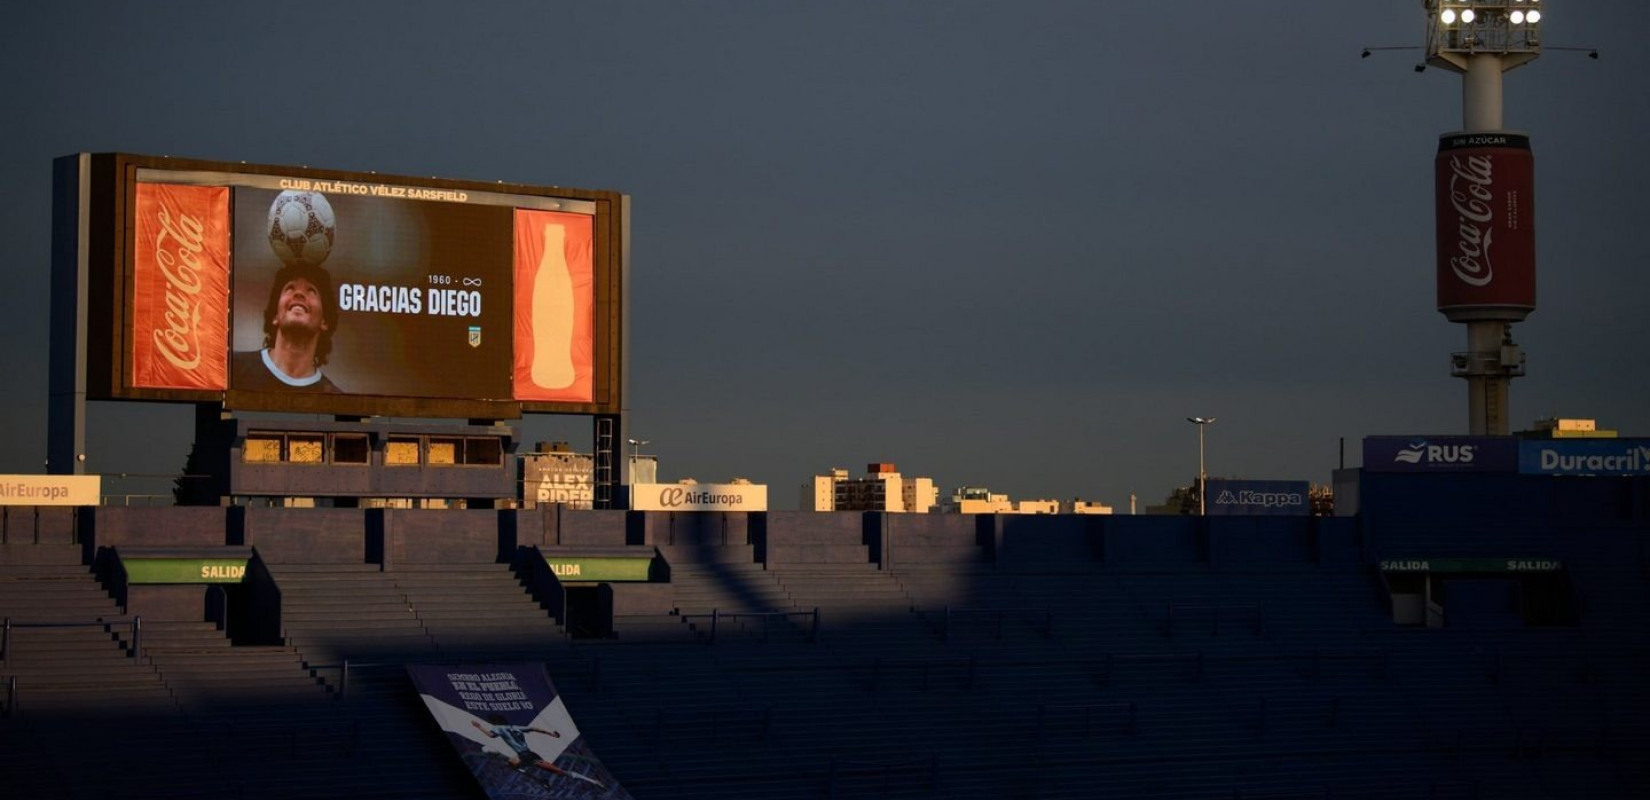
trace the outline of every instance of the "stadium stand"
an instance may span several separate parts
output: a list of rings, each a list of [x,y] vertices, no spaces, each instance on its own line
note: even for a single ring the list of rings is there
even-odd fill
[[[0,751],[8,797],[479,797],[406,682],[404,663],[542,661],[593,749],[636,798],[1536,798],[1629,797],[1650,795],[1650,696],[1641,679],[1650,669],[1650,494],[1639,480],[1582,490],[1545,481],[1471,488],[1466,497],[1523,491],[1521,514],[1484,517],[1453,501],[1424,514],[1408,504],[1430,491],[1368,480],[1362,518],[930,517],[879,514],[364,511],[251,509],[182,520],[124,510],[59,528],[38,543],[34,527],[8,525],[0,552],[0,610],[11,622],[0,677],[7,681]],[[139,619],[116,565],[138,545],[159,546],[169,525],[192,547],[249,548],[253,555],[219,628],[209,592],[194,619]],[[577,581],[545,565],[578,556],[652,559],[648,581]],[[1399,621],[1408,576],[1381,565],[1430,559],[1440,566],[1430,618]],[[1444,559],[1540,559],[1538,574],[1446,572]]]

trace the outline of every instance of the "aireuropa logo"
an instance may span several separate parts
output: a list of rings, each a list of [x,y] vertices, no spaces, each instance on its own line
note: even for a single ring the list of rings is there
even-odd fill
[[[1431,444],[1426,440],[1420,440],[1411,443],[1408,447],[1399,449],[1393,459],[1394,463],[1417,465],[1440,465],[1451,464],[1464,466],[1473,463],[1476,453],[1476,446],[1472,444]]]
[[[692,505],[727,505],[736,506],[744,502],[744,498],[738,494],[728,494],[695,490],[682,486],[670,486],[660,490],[659,503],[662,508],[676,508]]]
[[[33,475],[0,475],[0,505],[98,505],[101,486],[101,476]]]
[[[742,512],[767,510],[767,486],[758,484],[740,483],[736,484],[634,484],[631,488],[632,510],[643,511],[715,511]]]

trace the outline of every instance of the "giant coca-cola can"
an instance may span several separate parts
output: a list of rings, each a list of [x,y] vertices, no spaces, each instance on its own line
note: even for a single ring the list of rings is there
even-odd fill
[[[1529,138],[1521,133],[1493,132],[1450,133],[1441,136],[1435,167],[1437,242],[1437,308],[1452,321],[1493,320],[1522,321],[1535,306],[1534,170]]]

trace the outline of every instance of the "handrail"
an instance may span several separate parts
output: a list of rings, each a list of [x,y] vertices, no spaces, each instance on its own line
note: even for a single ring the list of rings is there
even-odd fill
[[[1151,653],[1105,654],[1101,660],[1102,672],[1098,682],[1103,684],[1108,683],[1111,679],[1115,662],[1137,662],[1166,661],[1175,662],[1190,661],[1193,666],[1192,681],[1201,681],[1203,677],[1205,657],[1201,650],[1194,653]]]
[[[1245,791],[1241,788],[1233,788],[1232,793],[1232,800],[1332,800],[1335,792],[1328,785],[1318,789],[1295,789],[1279,791],[1266,791],[1260,794],[1252,794]]]
[[[1359,661],[1374,658],[1378,663],[1378,675],[1383,677],[1389,674],[1391,653],[1386,647],[1369,647],[1367,648],[1350,648],[1328,651],[1321,649],[1314,649],[1310,656],[1310,667],[1306,677],[1316,680],[1321,677],[1323,670],[1322,662],[1326,660],[1341,661]]]
[[[1123,730],[1125,734],[1133,735],[1137,729],[1137,708],[1133,701],[1122,702],[1075,704],[1040,704],[1037,711],[1036,724],[1033,740],[1040,743],[1043,739],[1045,728],[1045,719],[1048,711],[1083,711],[1083,736],[1086,738],[1092,735],[1092,723],[1093,713],[1097,711],[1110,711],[1121,710],[1125,712]]]
[[[228,627],[229,617],[229,598],[227,590],[221,585],[213,585],[208,587],[207,594],[209,600],[216,600],[215,606],[216,620],[207,620],[216,622],[217,630],[226,631]]]
[[[340,702],[347,700],[351,670],[375,668],[403,668],[409,664],[449,664],[452,658],[436,655],[425,657],[410,657],[389,662],[353,661],[347,659],[334,663],[304,663],[304,668],[314,673],[326,670],[339,670],[339,693],[336,700]],[[594,675],[599,669],[600,660],[596,658],[593,667],[593,689],[596,681]]]
[[[351,670],[388,667],[401,668],[409,664],[424,663],[448,663],[450,659],[437,656],[426,658],[412,658],[390,662],[353,661],[346,659],[336,663],[305,663],[304,667],[313,673],[325,670],[339,670],[339,691],[337,702],[346,701],[349,689]]]
[[[994,639],[998,640],[1002,638],[1004,616],[1011,614],[1041,615],[1043,624],[1036,630],[1044,638],[1052,637],[1054,615],[1052,606],[1036,607],[954,607],[948,604],[944,608],[944,620],[941,632],[942,640],[948,643],[951,641],[952,620],[953,615],[995,615]]]
[[[931,791],[937,782],[937,755],[931,754],[904,759],[858,760],[845,759],[839,756],[833,756],[830,764],[827,782],[827,798],[838,798],[838,780],[840,772],[847,770],[880,772],[885,788],[891,771],[899,768],[926,765],[928,773],[928,787]]]
[[[42,544],[40,509],[43,507],[11,506],[0,511],[0,544],[19,544],[23,543]],[[80,520],[80,507],[69,507],[68,544],[81,545]],[[21,531],[22,513],[12,515],[13,508],[20,512],[25,509],[32,509],[28,517],[30,530],[27,543],[20,539]]]
[[[709,741],[716,743],[722,741],[723,719],[730,719],[737,723],[740,718],[749,717],[757,723],[755,741],[766,741],[772,732],[772,707],[765,705],[758,709],[744,708],[723,708],[713,709],[707,712],[701,711],[690,712],[695,731],[702,733],[706,726],[702,723],[705,716],[709,715]],[[665,737],[666,717],[664,709],[655,709],[653,745],[655,753],[662,748]]]
[[[351,662],[348,658],[336,663],[323,663],[317,664],[305,663],[304,667],[313,673],[323,670],[338,670],[339,676],[337,703],[347,701],[350,679],[350,670],[360,668],[393,667],[401,667],[414,661],[400,662]]]
[[[99,619],[95,621],[79,622],[41,622],[35,623],[14,621],[12,617],[6,617],[0,627],[0,663],[6,663],[11,653],[11,633],[14,628],[61,628],[94,627],[110,630],[122,621]],[[130,621],[132,628],[131,658],[141,658],[141,616],[133,616]]]
[[[717,537],[719,541],[719,546],[729,546],[729,540],[727,520],[723,518]],[[665,541],[665,546],[677,546],[675,526],[667,526]],[[747,545],[752,544],[750,529],[747,525],[745,533],[745,541],[739,544]]]
[[[1232,603],[1181,603],[1167,601],[1167,612],[1166,635],[1173,638],[1177,607],[1183,615],[1187,612],[1212,612],[1213,635],[1219,636],[1222,611],[1249,610],[1254,614],[1254,634],[1264,636],[1266,627],[1265,606],[1264,601]]]
[[[136,505],[144,507],[165,506],[174,505],[177,501],[174,495],[167,494],[131,493],[123,494],[100,495],[100,504],[106,506],[119,506],[128,507]],[[141,503],[134,503],[133,500],[141,500]]]
[[[1396,611],[1393,605],[1394,597],[1390,582],[1385,571],[1375,565],[1374,569],[1377,579],[1377,586],[1379,590],[1378,600],[1384,601],[1389,618],[1395,615]]]
[[[1481,785],[1479,781],[1473,780],[1437,780],[1430,785],[1428,798],[1437,798],[1441,789],[1451,790],[1456,787],[1463,787],[1470,791],[1470,796],[1475,799],[1481,797]]]
[[[1428,628],[1448,627],[1448,612],[1445,606],[1429,600],[1425,602],[1426,618],[1426,623]],[[1437,624],[1432,624],[1436,618]]]
[[[922,677],[922,691],[929,691],[931,670],[935,667],[966,665],[966,675],[965,688],[972,691],[975,687],[977,675],[977,659],[973,656],[952,658],[904,659],[890,659],[878,658],[873,661],[873,668],[871,692],[879,691],[883,669],[885,665],[891,668],[918,668]]]
[[[747,617],[759,618],[763,619],[762,643],[768,643],[771,620],[776,617],[806,616],[811,618],[811,624],[807,638],[808,643],[815,643],[818,638],[820,610],[817,606],[810,611],[774,612],[722,612],[718,607],[710,612],[711,623],[708,644],[715,644],[720,620]],[[683,619],[706,616],[702,614],[683,615]]]

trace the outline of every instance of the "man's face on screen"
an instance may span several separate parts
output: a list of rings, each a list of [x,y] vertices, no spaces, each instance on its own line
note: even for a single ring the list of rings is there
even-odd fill
[[[312,336],[326,330],[323,312],[323,300],[317,287],[306,278],[298,277],[287,282],[282,288],[274,321],[275,327],[283,331],[306,332]]]

